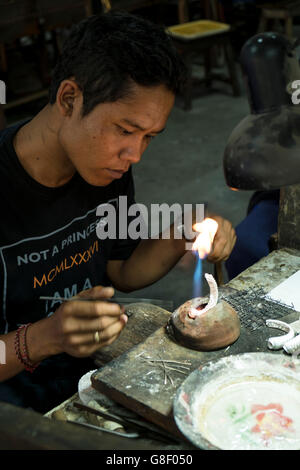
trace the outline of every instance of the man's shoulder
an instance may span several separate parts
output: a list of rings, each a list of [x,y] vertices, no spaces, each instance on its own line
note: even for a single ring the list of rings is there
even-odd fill
[[[1,184],[0,193],[2,198],[3,194],[10,188],[15,176],[16,164],[16,155],[14,150],[13,141],[14,136],[23,123],[19,122],[0,131],[0,178]]]
[[[12,137],[17,131],[24,123],[23,121],[22,121],[7,127],[1,130],[0,131],[0,145],[7,141],[11,139]]]
[[[10,126],[12,127],[8,127],[4,129],[0,130],[0,146],[12,132],[12,128],[16,126]]]
[[[24,124],[24,121],[20,121],[20,122],[15,123],[0,130],[0,140],[1,140],[7,135],[14,132],[20,127]]]

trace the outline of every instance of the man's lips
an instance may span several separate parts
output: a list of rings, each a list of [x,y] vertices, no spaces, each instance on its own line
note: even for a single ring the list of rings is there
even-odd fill
[[[113,178],[120,178],[129,170],[118,170],[106,169],[106,171],[108,171]]]

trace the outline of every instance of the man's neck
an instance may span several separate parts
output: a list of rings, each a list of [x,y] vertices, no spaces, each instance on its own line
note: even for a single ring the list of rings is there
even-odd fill
[[[13,144],[17,155],[21,164],[29,175],[38,182],[43,185],[49,187],[58,187],[64,185],[71,179],[75,172],[75,170],[68,158],[58,139],[59,119],[50,105],[47,105],[29,122],[20,128],[15,136]]]

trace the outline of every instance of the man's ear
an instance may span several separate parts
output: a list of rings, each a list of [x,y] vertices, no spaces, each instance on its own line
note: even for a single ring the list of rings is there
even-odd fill
[[[81,97],[82,93],[79,87],[75,81],[71,79],[61,81],[57,92],[56,101],[58,108],[63,116],[70,116],[72,115],[76,100]]]

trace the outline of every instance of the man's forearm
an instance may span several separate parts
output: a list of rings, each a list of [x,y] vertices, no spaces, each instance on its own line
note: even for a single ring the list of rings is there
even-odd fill
[[[119,269],[108,268],[108,274],[116,288],[122,291],[128,292],[142,288],[152,284],[167,274],[185,253],[185,247],[186,241],[184,238],[180,239],[172,239],[152,239],[142,240],[128,260],[121,263]],[[170,232],[172,233],[172,226]]]
[[[162,238],[158,239],[149,239],[141,241],[128,260],[124,261],[109,261],[107,268],[107,273],[115,288],[121,291],[128,292],[148,286],[158,280],[170,271],[170,270],[186,252],[186,242],[192,243],[195,238],[187,240],[184,238],[174,239],[174,226],[172,225],[169,232],[171,237],[167,239]],[[218,226],[210,251],[206,253],[208,261],[213,262],[222,261],[228,259],[236,241],[236,235],[231,223],[220,216],[214,214],[209,216],[217,222]],[[187,237],[196,236],[192,233],[187,233]]]
[[[26,342],[30,361],[36,364],[47,357],[51,356],[54,351],[52,346],[47,339],[47,335],[49,328],[47,319],[43,319],[31,325],[28,329],[26,337]],[[16,331],[13,331],[4,335],[0,335],[0,340],[4,342],[5,348],[5,364],[0,364],[0,382],[4,381],[16,375],[25,368],[19,359],[16,354],[14,343],[15,339]]]

